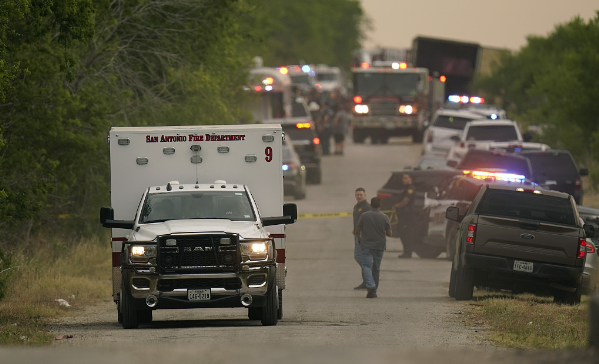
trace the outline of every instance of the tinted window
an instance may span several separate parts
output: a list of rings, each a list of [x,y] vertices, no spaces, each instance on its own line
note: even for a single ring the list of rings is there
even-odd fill
[[[305,108],[303,103],[299,102],[293,102],[292,105],[292,116],[295,117],[304,117],[308,116],[308,114],[306,108]]]
[[[551,179],[562,176],[577,176],[578,172],[574,163],[570,155],[566,153],[527,153],[526,156],[530,161],[535,178],[539,178],[543,176],[547,179]]]
[[[446,128],[458,130],[463,130],[467,122],[474,119],[468,118],[459,117],[443,115],[439,115],[436,119],[433,124],[433,126]]]
[[[515,126],[509,125],[481,125],[477,126],[472,126],[468,129],[468,133],[465,140],[482,140],[503,141],[507,141],[518,140],[518,135]]]
[[[309,85],[310,83],[309,76],[306,74],[299,74],[301,75],[296,75],[290,76],[293,84],[305,84]]]
[[[314,136],[314,131],[310,128],[297,128],[295,124],[289,125],[283,125],[282,128],[285,133],[290,136],[291,140],[295,142],[309,140],[311,143]]]
[[[530,219],[553,223],[572,225],[576,225],[575,217],[572,205],[568,199],[525,192],[498,190],[489,189],[482,198],[477,208],[476,213],[480,214],[522,219]]]
[[[528,163],[526,158],[492,153],[467,153],[463,160],[461,162],[459,166],[460,169],[472,170],[493,168],[502,169],[509,173],[513,173],[526,176],[527,177],[531,177]]]

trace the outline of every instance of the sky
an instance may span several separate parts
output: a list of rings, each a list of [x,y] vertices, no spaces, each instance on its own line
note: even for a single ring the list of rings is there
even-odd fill
[[[526,45],[526,36],[531,35],[545,36],[552,32],[556,25],[566,23],[578,16],[587,21],[595,17],[599,6],[599,0],[439,0],[360,0],[363,9],[372,21],[373,30],[367,33],[368,39],[362,44],[366,49],[377,46],[399,48],[410,48],[414,37],[423,36],[478,43],[484,46],[517,50]]]

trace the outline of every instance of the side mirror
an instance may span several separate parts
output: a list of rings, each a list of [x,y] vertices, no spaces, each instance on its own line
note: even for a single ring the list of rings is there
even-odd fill
[[[297,212],[297,205],[293,203],[283,204],[283,215],[285,216],[289,216],[292,218],[293,222],[296,222],[298,213]]]
[[[453,221],[460,222],[462,221],[464,216],[459,214],[459,208],[455,206],[449,206],[446,211],[446,218]]]
[[[294,224],[297,220],[297,205],[293,203],[283,204],[283,212],[284,216],[276,217],[268,217],[262,218],[262,223],[264,226],[268,226],[286,224]]]
[[[134,221],[124,220],[114,220],[114,210],[110,207],[101,207],[100,214],[100,221],[103,227],[110,228],[133,229]]]
[[[524,142],[528,142],[532,140],[533,138],[533,134],[529,132],[522,134],[523,140]]]
[[[458,161],[454,160],[448,160],[446,163],[446,165],[452,167],[452,168],[456,168],[458,164]]]
[[[589,174],[589,170],[586,168],[581,168],[579,171],[580,176],[588,176]]]
[[[459,135],[452,135],[450,138],[451,140],[455,142],[459,142],[461,140]]]
[[[590,224],[585,224],[584,223],[583,228],[585,232],[586,238],[594,238],[594,226]]]

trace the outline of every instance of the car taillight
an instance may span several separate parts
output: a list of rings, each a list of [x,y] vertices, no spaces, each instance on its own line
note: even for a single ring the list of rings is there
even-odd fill
[[[594,246],[595,245],[589,244],[587,242],[586,247],[586,251],[587,255],[589,253],[595,253],[596,250]]]
[[[469,244],[474,244],[475,238],[476,228],[476,224],[469,224],[468,227],[466,238],[466,242]]]
[[[575,183],[575,190],[580,190],[582,186],[582,183],[580,178],[576,178]]]
[[[380,193],[380,191],[377,195],[377,197],[381,199],[381,200],[392,197],[392,194],[386,193]]]
[[[584,258],[587,251],[587,246],[586,239],[584,238],[580,238],[579,241],[579,247],[577,255],[577,258]]]
[[[313,144],[318,145],[320,144],[320,139],[318,138],[313,138]]]

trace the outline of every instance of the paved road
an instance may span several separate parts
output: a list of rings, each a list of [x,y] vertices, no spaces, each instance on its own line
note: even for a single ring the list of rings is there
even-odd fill
[[[156,311],[153,323],[136,330],[123,330],[116,321],[116,308],[108,298],[103,304],[89,309],[77,316],[61,320],[52,326],[56,334],[71,334],[74,338],[56,342],[52,349],[0,349],[0,355],[23,362],[74,362],[84,356],[86,362],[136,362],[187,361],[213,363],[283,361],[287,363],[322,362],[428,362],[441,360],[448,363],[457,362],[504,362],[503,351],[483,341],[484,330],[464,324],[462,314],[467,303],[459,303],[447,297],[448,275],[451,264],[442,257],[432,260],[418,259],[404,260],[396,259],[402,247],[399,240],[391,238],[382,263],[382,275],[377,299],[365,299],[365,292],[352,290],[361,280],[359,268],[353,259],[353,238],[351,234],[351,217],[303,219],[287,228],[287,288],[284,292],[284,319],[275,327],[262,327],[258,321],[248,321],[246,309],[219,309]],[[393,171],[413,163],[420,155],[420,145],[414,145],[407,139],[396,138],[385,145],[348,145],[345,156],[329,156],[324,158],[324,177],[321,185],[309,186],[307,198],[297,202],[300,213],[327,212],[349,212],[355,202],[353,195],[356,186],[365,187],[368,198],[373,197]]]

